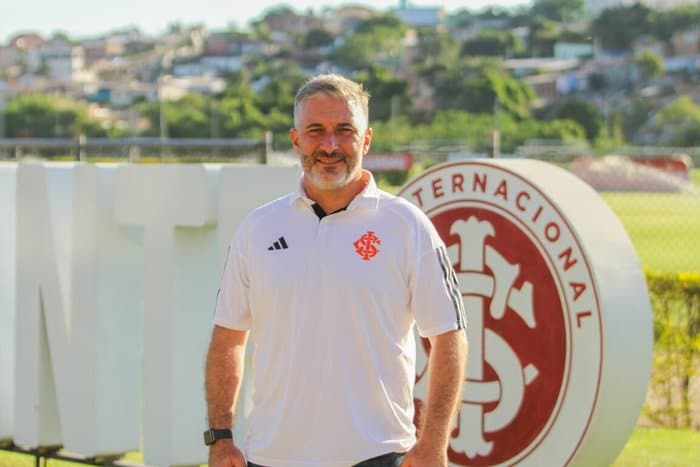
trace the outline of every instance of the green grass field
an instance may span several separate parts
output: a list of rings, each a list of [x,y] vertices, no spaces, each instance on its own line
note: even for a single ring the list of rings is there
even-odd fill
[[[654,429],[637,427],[632,434],[619,456],[612,465],[612,467],[688,467],[700,465],[700,432],[684,430]],[[30,456],[0,451],[0,467],[32,467],[34,463],[34,458]],[[76,467],[83,464],[54,460],[49,460],[47,467]],[[126,460],[137,463],[142,461],[138,453],[127,455]]]
[[[685,430],[653,429],[637,427],[633,433],[620,455],[613,464],[613,467],[688,467],[700,465],[700,432]]]
[[[0,467],[33,467],[35,464],[35,459],[33,456],[11,452],[4,451],[0,451]],[[43,467],[73,467],[84,466],[85,464],[81,463],[64,461],[53,459],[47,459],[47,464]],[[141,453],[134,452],[124,456],[121,460],[132,463],[139,464],[143,461]]]
[[[634,193],[601,193],[604,199],[620,219],[637,251],[643,266],[658,271],[700,271],[700,194]]]
[[[604,199],[620,219],[637,251],[643,266],[656,271],[672,272],[683,271],[700,271],[700,207],[700,169],[693,169],[692,178],[698,191],[691,193],[601,193]]]

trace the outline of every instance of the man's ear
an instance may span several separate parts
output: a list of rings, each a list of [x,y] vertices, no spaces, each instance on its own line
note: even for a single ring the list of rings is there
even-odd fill
[[[289,130],[290,139],[293,145],[295,152],[299,153],[298,134],[297,130],[294,127]]]
[[[365,131],[363,145],[363,155],[366,155],[368,152],[371,144],[372,134],[373,136],[373,131],[371,127],[368,127]]]

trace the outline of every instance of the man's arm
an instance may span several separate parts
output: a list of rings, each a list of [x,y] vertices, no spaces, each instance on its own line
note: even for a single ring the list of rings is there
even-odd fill
[[[232,428],[233,416],[243,376],[245,348],[248,335],[248,331],[231,330],[217,325],[214,328],[207,356],[205,378],[205,388],[208,411],[209,426],[213,428]],[[245,467],[246,463],[243,455],[231,440],[219,440],[210,447],[209,462],[210,467],[219,466]]]
[[[430,466],[447,467],[447,450],[454,415],[461,398],[463,384],[465,377],[465,369],[467,357],[467,343],[464,329],[460,329],[438,335],[430,338],[431,346],[428,370],[428,394],[417,442],[407,455],[401,467],[425,467]]]

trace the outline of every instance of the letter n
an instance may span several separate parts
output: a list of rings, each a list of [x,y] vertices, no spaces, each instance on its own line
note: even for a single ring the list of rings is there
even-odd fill
[[[17,194],[16,274],[17,284],[15,412],[15,444],[33,447],[63,445],[68,451],[90,457],[99,455],[120,453],[138,448],[139,372],[138,282],[135,278],[132,247],[126,231],[119,228],[115,221],[113,203],[116,168],[68,164],[23,164],[18,165]]]

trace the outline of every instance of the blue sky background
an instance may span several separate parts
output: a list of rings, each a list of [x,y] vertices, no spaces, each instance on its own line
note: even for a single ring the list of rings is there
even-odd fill
[[[202,23],[213,29],[226,27],[230,22],[244,28],[251,19],[259,18],[269,7],[286,4],[292,6],[297,12],[305,12],[309,7],[318,13],[323,7],[356,4],[368,6],[380,10],[398,6],[400,0],[300,0],[286,1],[272,0],[196,0],[192,1],[170,0],[5,0],[0,8],[0,41],[4,45],[9,38],[20,32],[37,32],[46,36],[58,31],[64,32],[75,38],[94,36],[123,26],[134,25],[149,34],[156,34],[166,29],[169,24],[178,21],[185,24]],[[528,4],[530,0],[445,0],[441,1],[415,0],[408,3],[417,6],[443,6],[450,12],[467,6],[472,10],[478,10],[488,5],[510,6]]]

